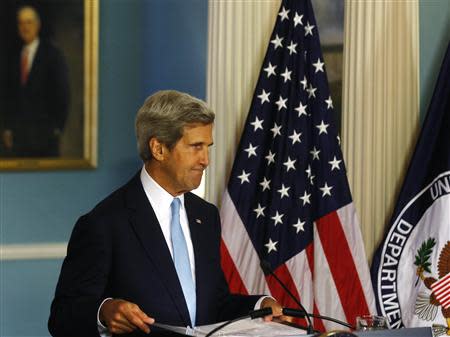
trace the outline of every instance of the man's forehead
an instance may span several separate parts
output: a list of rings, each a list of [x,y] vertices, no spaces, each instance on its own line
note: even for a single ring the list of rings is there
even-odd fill
[[[212,123],[205,124],[197,123],[193,123],[185,126],[184,125],[182,138],[185,140],[190,141],[199,141],[208,143],[212,143],[212,129],[214,124]]]
[[[36,11],[33,9],[29,7],[26,7],[19,10],[17,15],[18,19],[24,20],[28,20],[30,19],[38,21],[38,16]]]
[[[213,127],[214,125],[214,123],[188,123],[183,127],[183,131],[192,129],[200,127],[210,126]]]

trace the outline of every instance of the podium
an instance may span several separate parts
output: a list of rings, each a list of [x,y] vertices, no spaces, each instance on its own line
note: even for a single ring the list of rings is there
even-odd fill
[[[407,328],[387,330],[362,331],[356,331],[353,333],[360,337],[433,337],[433,335],[431,327],[419,327],[415,328]]]
[[[249,330],[247,325],[243,330],[241,326],[236,329],[224,329],[211,337],[221,336],[222,337],[246,336],[251,337],[344,337],[348,336],[367,337],[433,337],[433,335],[431,327],[404,328],[400,329],[363,331],[356,331],[350,332],[346,331],[336,332],[331,331],[326,333],[309,335],[297,328],[286,329],[289,327],[282,328],[285,324],[273,323],[258,323],[249,321],[253,328]],[[185,327],[178,327],[156,323],[152,328],[152,336],[165,337],[181,337],[185,336],[204,337],[213,325],[192,330],[188,332]],[[267,327],[276,325],[274,330],[267,330]],[[264,328],[259,331],[258,328]]]

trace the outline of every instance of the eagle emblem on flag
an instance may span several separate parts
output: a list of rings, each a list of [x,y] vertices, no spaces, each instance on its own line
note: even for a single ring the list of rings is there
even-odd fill
[[[415,314],[421,319],[428,321],[433,321],[436,317],[439,307],[441,307],[442,314],[446,321],[447,326],[441,325],[433,325],[433,330],[436,337],[445,334],[450,335],[450,240],[445,244],[440,253],[437,266],[438,274],[438,280],[434,277],[424,275],[424,272],[431,273],[430,268],[431,264],[429,261],[436,240],[433,237],[422,243],[421,247],[417,251],[415,263],[417,267],[416,272],[418,276],[418,281],[421,280],[426,287],[431,291],[431,293],[419,292],[416,300],[415,309]]]

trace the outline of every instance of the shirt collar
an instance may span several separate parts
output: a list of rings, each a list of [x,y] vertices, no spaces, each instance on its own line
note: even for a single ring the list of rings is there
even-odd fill
[[[40,40],[41,39],[37,38],[30,43],[26,45],[23,47],[27,49],[29,53],[33,53],[37,50]]]
[[[174,198],[170,193],[169,193],[154,180],[148,173],[145,169],[145,166],[143,166],[140,176],[143,187],[147,197],[155,212],[158,218],[167,216],[168,211],[170,216],[170,206]],[[181,202],[181,208],[184,209],[184,194],[177,196]]]

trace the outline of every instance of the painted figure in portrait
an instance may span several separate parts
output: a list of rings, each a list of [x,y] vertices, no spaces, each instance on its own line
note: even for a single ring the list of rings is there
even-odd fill
[[[69,105],[69,91],[68,68],[62,52],[49,40],[40,36],[41,18],[35,7],[27,5],[19,8],[16,13],[17,25],[17,32],[20,39],[18,46],[11,49],[7,56],[6,83],[5,101],[1,112],[1,145],[0,156],[5,157],[22,157],[26,158],[43,157],[58,157],[60,153],[60,142],[66,123]]]

